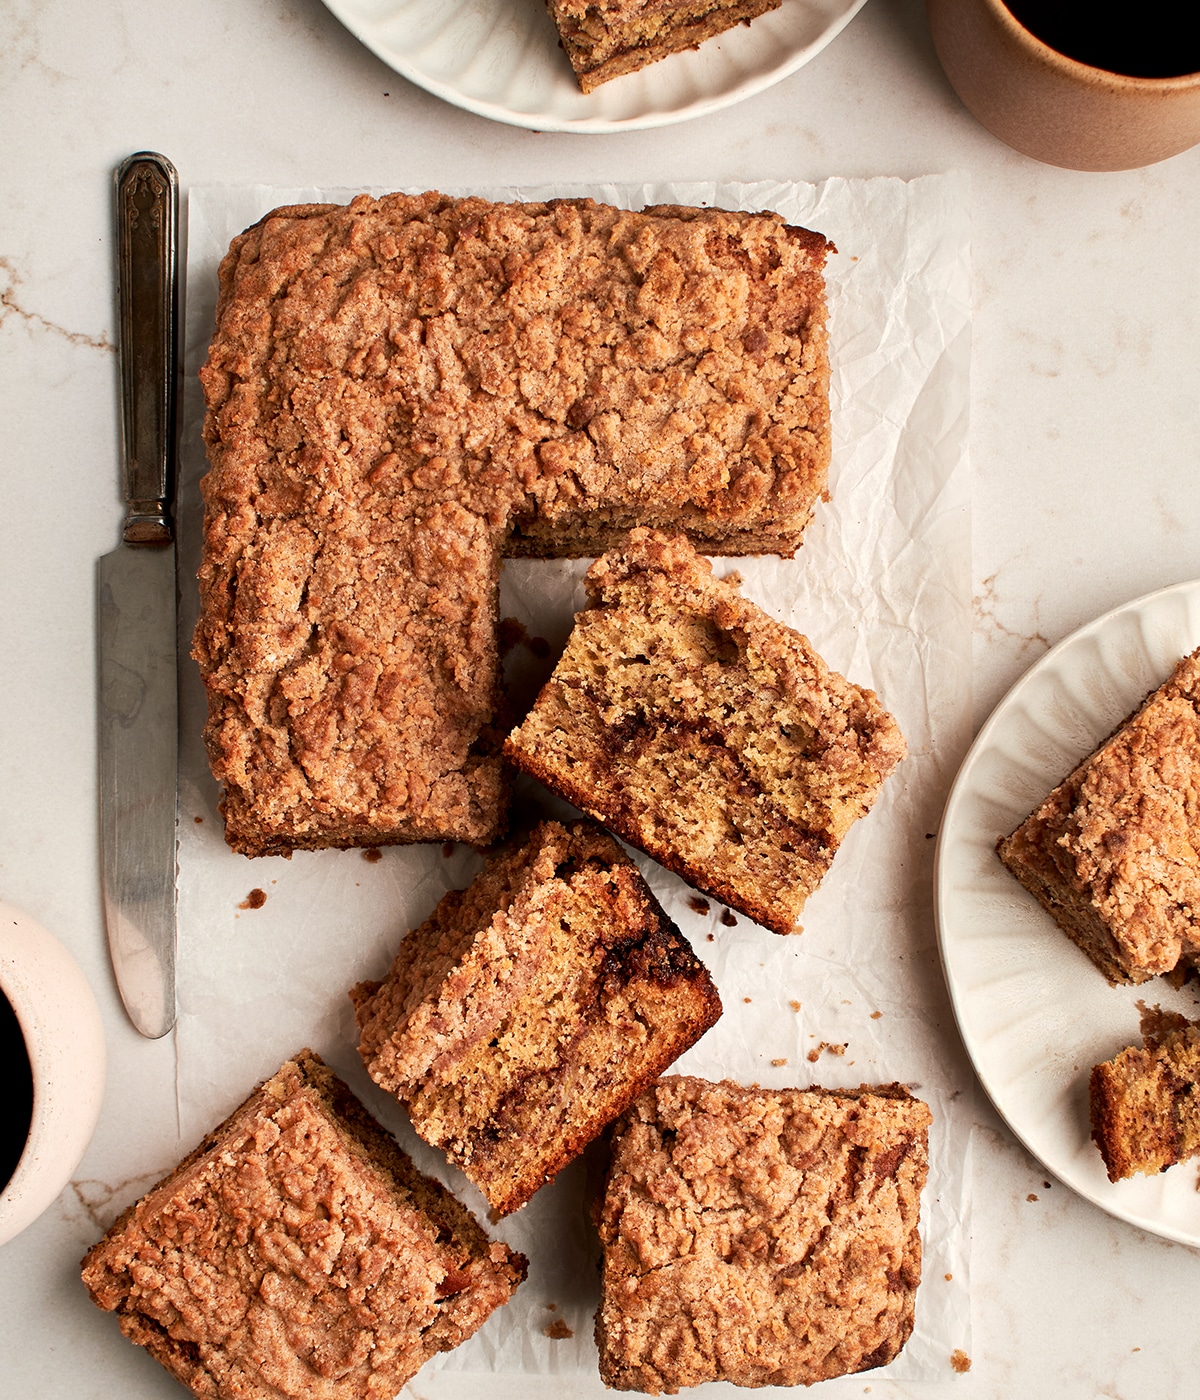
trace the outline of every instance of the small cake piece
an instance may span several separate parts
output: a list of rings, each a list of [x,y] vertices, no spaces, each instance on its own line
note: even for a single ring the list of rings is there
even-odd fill
[[[656,901],[633,863],[610,836],[590,823],[543,822],[525,842],[495,856],[467,890],[445,896],[428,922],[405,937],[386,980],[353,989],[363,1059],[374,1081],[406,1103],[415,1131],[446,1153],[483,1192],[496,1213],[506,1214],[522,1205],[718,1019],[722,1008],[710,975]]]
[[[774,215],[664,206],[631,213],[587,200],[506,204],[428,194],[278,209],[235,239],[221,265],[216,325],[202,377],[208,462],[195,655],[208,693],[205,739],[231,847],[252,857],[312,848],[455,840],[486,848],[504,833],[509,796],[498,748],[507,727],[497,640],[500,557],[598,554],[634,524],[669,525],[725,553],[793,553],[827,482],[830,436],[824,264],[829,242]]]
[[[602,1380],[611,1388],[657,1394],[720,1379],[741,1386],[804,1385],[890,1363],[911,1334],[921,1262],[918,1210],[927,1172],[928,1107],[897,1085],[847,1091],[754,1089],[671,1075],[649,1089],[611,1129],[611,1157],[596,1214],[604,1258],[596,1331]]]
[[[672,54],[697,47],[703,42],[779,6],[782,0],[599,0],[546,0],[581,90],[587,94],[606,81],[635,71]]]
[[[1093,1067],[1090,1078],[1090,1105],[1092,1136],[1102,1155],[1110,1181],[1116,1182],[1139,1173],[1152,1175],[1200,1153],[1200,1026],[1173,1015],[1143,1036],[1143,1047],[1128,1047],[1113,1059]]]
[[[306,1050],[284,1065],[168,1176],[122,1216],[83,1260],[83,1280],[97,1306],[117,1313],[122,1330],[197,1396],[215,1400],[390,1400],[429,1358],[464,1341],[508,1298],[527,1273],[524,1257],[489,1239],[468,1211],[440,1184],[424,1176],[316,1055]]]
[[[1111,983],[1138,983],[1194,962],[1200,950],[1200,648],[1180,661],[1171,677],[1050,795],[1014,833],[998,842],[999,857],[1014,876],[1044,905],[1061,929],[1086,953]]]
[[[700,889],[779,933],[791,933],[807,899],[825,874],[850,826],[870,809],[883,782],[906,752],[900,729],[871,691],[858,688],[827,667],[802,635],[772,619],[713,571],[682,537],[635,529],[622,550],[603,556],[587,573],[589,606],[578,614],[563,656],[524,722],[505,741],[504,752],[514,763]]]

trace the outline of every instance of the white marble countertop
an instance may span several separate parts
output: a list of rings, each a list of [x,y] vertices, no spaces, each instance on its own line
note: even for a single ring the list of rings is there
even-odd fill
[[[1167,584],[1200,577],[1200,504],[1195,457],[1200,425],[1200,148],[1142,172],[1088,176],[1039,166],[996,143],[961,107],[934,58],[920,0],[873,0],[823,54],[769,91],[714,116],[660,130],[600,136],[542,134],[477,119],[410,86],[371,55],[315,0],[177,0],[168,7],[142,0],[13,0],[0,11],[0,393],[6,430],[0,460],[5,505],[0,531],[0,896],[38,918],[73,950],[97,994],[108,1031],[110,1082],[98,1130],[74,1181],[45,1216],[0,1252],[0,1394],[50,1400],[176,1396],[180,1389],[86,1300],[76,1262],[129,1197],[129,1181],[166,1168],[188,1145],[177,1140],[174,1043],[144,1041],[125,1022],[107,964],[98,886],[92,570],[117,539],[117,399],[110,233],[111,169],[133,149],[160,149],[177,164],[183,184],[461,187],[566,182],[778,179],[964,172],[970,179],[974,292],[970,475],[973,529],[973,722],[977,728],[1011,684],[1055,642],[1106,609]],[[831,1392],[889,1397],[949,1393],[970,1397],[1178,1397],[1194,1389],[1200,1346],[1182,1305],[1200,1276],[1196,1253],[1117,1221],[1071,1193],[1023,1149],[981,1095],[974,1107],[970,1371],[919,1384],[866,1375],[826,1385]],[[596,1378],[559,1376],[535,1383],[492,1382],[495,1394],[601,1395]],[[477,1382],[419,1376],[412,1396],[476,1394]]]

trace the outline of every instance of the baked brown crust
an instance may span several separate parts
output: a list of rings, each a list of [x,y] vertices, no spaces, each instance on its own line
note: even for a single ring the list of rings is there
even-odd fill
[[[1112,983],[1140,983],[1194,962],[1200,949],[1200,648],[1179,662],[1172,675],[1009,836],[997,843],[1000,860]]]
[[[501,1216],[524,1204],[720,1017],[722,1005],[708,972],[657,903],[636,867],[610,836],[589,822],[541,822],[525,840],[494,856],[467,891],[446,896],[426,923],[406,936],[384,982],[361,984],[352,991],[360,1034],[360,1051],[372,1079],[405,1103],[415,1130],[464,1171]]]
[[[683,537],[635,529],[622,549],[601,557],[587,574],[589,606],[579,614],[563,655],[528,716],[506,739],[503,752],[512,762],[700,889],[779,933],[790,933],[853,822],[870,810],[884,781],[906,753],[900,729],[871,691],[855,686],[827,667],[803,636],[766,615],[728,580],[718,580]]]
[[[826,482],[829,456],[828,372],[823,277],[827,240],[773,216],[662,206],[632,214],[586,200],[506,205],[428,194],[279,209],[235,239],[221,266],[216,329],[201,376],[206,399],[205,520],[195,652],[209,696],[206,742],[233,848],[255,856],[300,848],[451,839],[486,846],[503,833],[507,791],[497,748],[504,719],[495,631],[500,554],[590,555],[638,523],[667,524],[724,553],[794,551]]]
[[[1176,1016],[1174,1022],[1144,1036],[1143,1046],[1127,1048],[1112,1059],[1092,1067],[1089,1084],[1091,1135],[1102,1155],[1110,1181],[1117,1182],[1139,1174],[1152,1175],[1200,1154],[1200,1027]]]
[[[896,1358],[911,1332],[920,1270],[919,1204],[927,1173],[928,1107],[896,1085],[846,1091],[753,1089],[672,1075],[649,1089],[611,1129],[611,1159],[596,1210],[604,1254],[601,1303],[595,1319],[601,1378],[611,1388],[657,1394],[720,1379],[743,1386],[808,1384],[886,1364]]]
[[[638,70],[669,55],[697,47],[703,42],[780,6],[781,0],[598,0],[547,0],[548,8],[582,91],[587,94],[606,81]]]
[[[317,1056],[306,1050],[284,1065],[163,1180],[123,1214],[83,1261],[83,1280],[97,1306],[116,1313],[125,1336],[148,1350],[181,1384],[212,1400],[389,1400],[430,1357],[465,1341],[526,1277],[525,1257],[488,1238],[475,1220],[438,1182],[424,1176]]]

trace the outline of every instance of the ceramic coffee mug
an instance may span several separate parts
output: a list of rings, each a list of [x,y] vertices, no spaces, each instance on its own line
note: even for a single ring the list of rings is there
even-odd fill
[[[988,130],[1015,149],[1044,163],[1082,171],[1112,171],[1136,168],[1168,158],[1200,143],[1200,71],[1169,77],[1128,76],[1067,57],[1026,28],[1002,0],[926,0],[934,47],[950,81],[967,107]],[[1136,7],[1122,9],[1123,23],[1131,28],[1156,22],[1149,6],[1144,16]],[[1074,6],[1076,24],[1087,25],[1098,8],[1082,4]]]
[[[38,923],[6,903],[0,902],[0,990],[15,1015],[15,1029],[6,1021],[5,1054],[27,1057],[32,1084],[32,1101],[27,1130],[24,1122],[4,1126],[23,1146],[11,1176],[0,1189],[0,1246],[13,1238],[45,1211],[64,1189],[89,1144],[100,1111],[105,1079],[106,1052],[102,1025],[95,999],[80,969],[65,947]],[[0,1065],[10,1084],[19,1082],[24,1071],[23,1063]]]

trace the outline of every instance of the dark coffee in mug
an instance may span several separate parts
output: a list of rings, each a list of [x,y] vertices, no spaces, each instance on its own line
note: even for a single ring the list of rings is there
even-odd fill
[[[1101,5],[1080,0],[1004,0],[1015,19],[1041,41],[1071,59],[1120,75],[1153,78],[1175,77],[1200,71],[1200,7],[1195,0],[1143,0],[1138,6]]]
[[[0,1191],[4,1190],[14,1173],[24,1150],[32,1122],[33,1094],[32,1073],[28,1052],[18,1019],[7,998],[0,992],[0,1102],[3,1106],[0,1112]]]

